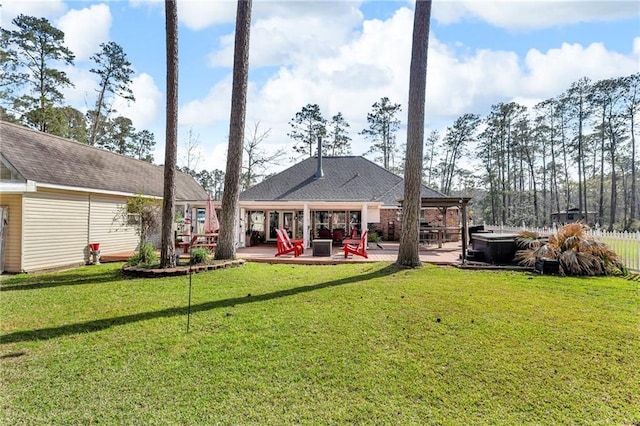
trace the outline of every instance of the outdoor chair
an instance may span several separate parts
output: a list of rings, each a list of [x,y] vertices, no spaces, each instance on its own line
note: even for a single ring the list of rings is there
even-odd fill
[[[368,230],[365,230],[362,235],[358,244],[348,244],[350,243],[345,244],[343,248],[344,252],[344,257],[347,258],[349,253],[367,258],[368,258],[367,251],[367,238]]]
[[[289,236],[287,231],[283,229],[279,229],[282,235],[287,242],[288,245],[292,245],[297,246],[299,250],[299,254],[302,254],[304,250],[304,240],[302,239],[295,239],[291,240]]]
[[[179,245],[182,249],[183,250],[183,254],[187,254],[192,246],[196,243],[198,239],[198,235],[194,235],[191,239],[190,241],[184,241],[179,243]]]
[[[293,244],[290,240],[286,232],[279,229],[275,229],[277,236],[277,252],[275,255],[275,257],[286,254],[293,253],[295,258],[302,254],[303,248],[301,244]]]
[[[351,231],[350,238],[353,239],[357,239],[358,231],[359,230],[355,227],[353,227]]]
[[[323,228],[318,231],[318,238],[323,239],[332,239],[332,235],[330,230],[326,228]]]

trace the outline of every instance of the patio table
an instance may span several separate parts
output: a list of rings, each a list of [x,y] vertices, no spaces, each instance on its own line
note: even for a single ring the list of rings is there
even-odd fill
[[[313,256],[332,256],[332,247],[333,239],[314,239],[312,242],[313,252]]]

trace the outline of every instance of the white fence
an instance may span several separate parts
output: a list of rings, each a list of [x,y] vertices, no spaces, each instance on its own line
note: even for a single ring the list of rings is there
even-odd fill
[[[591,229],[587,233],[599,241],[606,244],[616,252],[630,271],[636,272],[640,272],[640,232],[608,232],[600,230]],[[547,228],[511,227],[503,226],[485,225],[485,230],[496,232],[513,233],[518,233],[524,231],[530,231],[538,233],[540,235],[550,235],[555,233],[558,229]]]

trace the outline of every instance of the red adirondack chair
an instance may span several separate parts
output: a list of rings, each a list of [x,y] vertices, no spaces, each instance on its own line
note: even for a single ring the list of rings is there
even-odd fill
[[[368,258],[367,253],[367,236],[368,230],[365,230],[362,235],[358,244],[345,244],[343,248],[344,252],[344,257],[347,258],[349,253],[367,258]]]
[[[287,231],[283,229],[280,229],[280,232],[284,238],[287,242],[288,245],[292,245],[297,246],[298,250],[300,256],[304,251],[304,240],[302,239],[297,239],[291,240],[289,236]]]
[[[294,244],[290,241],[286,232],[276,228],[277,240],[277,252],[275,255],[275,257],[285,254],[293,253],[295,258],[301,254],[303,249],[302,245]]]

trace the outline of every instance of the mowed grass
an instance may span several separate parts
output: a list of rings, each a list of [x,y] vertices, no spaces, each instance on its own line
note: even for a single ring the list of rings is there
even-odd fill
[[[472,271],[429,266],[416,270],[398,270],[384,263],[321,266],[248,264],[241,267],[208,272],[192,276],[192,314],[187,334],[188,277],[153,279],[130,279],[120,276],[118,264],[99,265],[60,273],[9,277],[1,279],[0,310],[1,424],[158,424],[457,424],[637,424],[640,420],[640,300],[638,283],[620,278],[563,278],[504,271]]]

